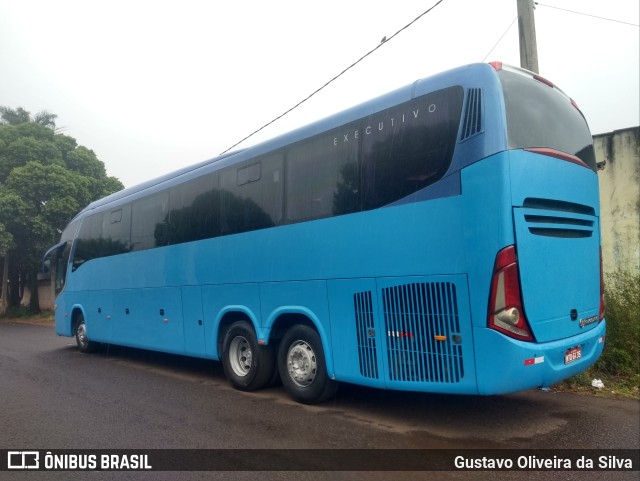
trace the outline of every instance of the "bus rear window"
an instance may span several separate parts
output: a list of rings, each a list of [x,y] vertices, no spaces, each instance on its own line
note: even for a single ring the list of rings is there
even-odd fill
[[[499,75],[504,92],[509,149],[534,148],[549,148],[576,156],[595,171],[596,164],[592,138],[587,124],[581,112],[573,106],[566,96],[554,89],[528,76],[504,70],[500,70]]]

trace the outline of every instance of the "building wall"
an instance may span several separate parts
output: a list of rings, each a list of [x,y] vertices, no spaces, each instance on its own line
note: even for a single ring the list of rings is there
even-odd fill
[[[598,163],[606,159],[606,165],[598,173],[600,190],[603,267],[605,274],[621,270],[640,272],[640,127],[635,127],[594,136],[594,146]]]
[[[42,310],[54,310],[54,305],[55,301],[54,292],[50,276],[43,276],[42,280],[39,275],[38,284],[39,305]],[[30,289],[25,286],[23,296],[21,301],[21,305],[28,306],[30,301],[31,295]]]

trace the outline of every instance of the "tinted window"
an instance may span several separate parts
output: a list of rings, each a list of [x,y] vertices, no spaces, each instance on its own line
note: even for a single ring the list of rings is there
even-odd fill
[[[52,258],[55,276],[54,279],[54,287],[56,296],[61,292],[65,285],[67,271],[73,240],[79,223],[76,221],[69,224],[62,233],[61,242],[65,243],[62,251],[58,251]]]
[[[102,255],[112,255],[129,252],[131,249],[131,205],[126,205],[114,210],[105,212],[103,216],[102,236],[103,240],[103,250]]]
[[[167,225],[168,203],[169,196],[167,191],[163,191],[138,200],[133,203],[132,208],[131,246],[134,251],[167,245]]]
[[[103,214],[99,213],[83,219],[78,236],[73,263],[73,271],[86,262],[102,256],[102,253],[106,250],[103,246],[102,236]]]
[[[503,88],[505,101],[509,147],[514,149],[539,147],[549,148],[577,156],[591,168],[596,171],[595,155],[592,138],[587,123],[579,110],[573,106],[568,98],[552,88],[527,76],[502,70],[499,75]]]
[[[172,188],[170,192],[170,209],[167,228],[168,244],[175,244],[209,238],[219,235],[220,213],[220,196],[218,188],[218,176],[215,172]]]
[[[288,150],[253,159],[195,179],[88,218],[82,223],[76,255],[77,265],[93,258],[239,233],[313,219],[346,214],[388,205],[437,181],[446,173],[452,159],[462,109],[463,89],[457,86],[437,91],[340,127],[291,146]]]
[[[291,148],[287,156],[287,218],[292,222],[371,209],[390,204],[439,180],[448,170],[453,155],[462,110],[463,88],[456,86],[429,94],[370,116],[359,122],[346,125],[330,133],[319,136]]]
[[[363,125],[362,169],[363,209],[371,209],[387,205],[411,194],[439,180],[447,171],[453,155],[461,114],[463,91],[462,87],[453,87],[429,94],[397,107],[369,117]]]
[[[62,291],[65,285],[69,258],[71,250],[71,243],[67,242],[64,247],[62,251],[53,257],[55,261],[55,266],[54,270],[55,274],[54,281],[54,290],[56,296]]]
[[[282,218],[283,190],[283,160],[281,155],[274,155],[263,158],[258,162],[253,160],[247,164],[236,166],[223,170],[220,175],[221,203],[221,217],[220,230],[221,234],[232,234],[270,227],[277,225]]]

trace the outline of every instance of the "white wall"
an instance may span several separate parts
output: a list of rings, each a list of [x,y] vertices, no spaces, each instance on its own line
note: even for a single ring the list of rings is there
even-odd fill
[[[621,270],[636,272],[640,271],[640,127],[634,127],[594,136],[594,146],[598,163],[606,159],[605,169],[598,172],[600,190],[603,267],[606,274]]]

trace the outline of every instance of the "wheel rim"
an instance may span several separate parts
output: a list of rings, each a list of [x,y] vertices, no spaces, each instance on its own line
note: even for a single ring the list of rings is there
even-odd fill
[[[79,325],[77,329],[76,335],[78,343],[81,348],[86,348],[88,345],[88,341],[86,333],[86,326],[84,322],[80,324]]]
[[[306,341],[298,340],[291,345],[287,355],[287,366],[289,375],[294,383],[301,387],[307,387],[312,384],[315,378],[317,370],[316,356],[311,346]]]
[[[252,364],[252,353],[250,345],[246,338],[237,335],[231,342],[229,348],[229,362],[233,371],[237,376],[244,377],[250,372]]]

